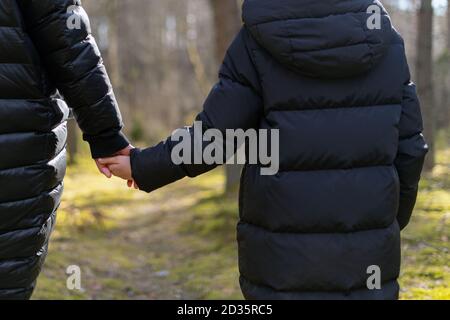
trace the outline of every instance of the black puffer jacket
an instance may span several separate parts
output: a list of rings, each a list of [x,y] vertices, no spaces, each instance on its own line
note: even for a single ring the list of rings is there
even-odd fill
[[[242,291],[247,299],[397,299],[399,288],[397,283],[400,267],[400,229],[407,225],[414,206],[421,170],[427,147],[422,135],[422,123],[418,98],[408,70],[403,40],[391,26],[391,22],[383,8],[381,29],[368,30],[366,9],[375,2],[371,0],[246,0],[242,9],[245,25],[229,49],[220,73],[220,82],[214,87],[198,119],[202,121],[205,128],[231,129],[266,128],[280,129],[280,173],[274,176],[261,176],[259,166],[247,165],[243,173],[240,194],[240,222],[238,226],[239,258]],[[144,191],[151,191],[185,176],[195,176],[212,168],[206,165],[173,165],[170,154],[175,144],[170,139],[152,148],[132,152],[133,176]],[[367,289],[368,269],[373,264],[381,268],[381,290]]]
[[[89,21],[81,7],[74,7],[81,22],[79,29],[68,29],[67,21],[72,12],[67,8],[77,2],[68,0],[0,0],[0,299],[12,298],[21,299],[30,297],[47,252],[48,240],[55,221],[55,212],[60,202],[65,166],[66,123],[68,108],[64,101],[56,98],[56,88],[63,94],[69,106],[73,108],[79,124],[84,132],[84,138],[90,142],[94,157],[108,156],[127,146],[128,142],[120,132],[122,125],[116,102],[97,47],[90,33]]]

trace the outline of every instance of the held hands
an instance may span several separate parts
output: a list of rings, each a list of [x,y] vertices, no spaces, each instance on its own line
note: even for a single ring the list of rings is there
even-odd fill
[[[108,169],[114,176],[127,180],[128,187],[134,186],[135,189],[139,189],[137,185],[133,180],[131,168],[130,157],[128,156],[119,155],[111,158],[99,159],[99,163],[103,166],[106,166]]]
[[[132,176],[130,157],[130,153],[133,148],[131,145],[120,151],[114,156],[109,158],[97,159],[95,161],[98,168],[100,172],[106,176],[107,178],[111,178],[113,175],[122,179],[127,180],[127,184],[130,188],[134,186],[135,189],[139,189]]]

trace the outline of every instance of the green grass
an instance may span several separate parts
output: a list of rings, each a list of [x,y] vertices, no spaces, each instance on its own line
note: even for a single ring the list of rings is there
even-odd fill
[[[437,160],[438,164],[432,173],[421,181],[421,189],[412,221],[403,234],[403,266],[400,280],[402,287],[402,299],[450,299],[450,257],[449,253],[450,219],[450,147],[438,154]]]
[[[64,198],[58,216],[57,226],[53,235],[49,255],[35,292],[34,299],[242,299],[238,284],[238,277],[235,226],[237,219],[237,202],[234,198],[222,199],[223,172],[219,170],[194,180],[184,180],[150,195],[127,189],[122,181],[115,179],[109,181],[100,176],[91,162],[86,158],[81,158],[78,164],[69,168]],[[450,271],[448,238],[450,234],[450,147],[438,154],[438,164],[434,172],[423,180],[416,210],[410,225],[403,234],[403,264],[400,282],[402,286],[401,299],[450,299]],[[66,288],[66,268],[70,265],[79,265],[82,271],[82,291],[71,291]]]

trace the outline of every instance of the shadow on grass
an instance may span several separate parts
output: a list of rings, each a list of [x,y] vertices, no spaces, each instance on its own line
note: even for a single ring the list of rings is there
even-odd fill
[[[228,243],[235,240],[236,230],[236,226],[238,219],[238,214],[237,195],[225,195],[219,194],[200,200],[188,210],[193,212],[191,221],[186,221],[181,225],[179,230],[184,233],[196,234],[203,237],[219,242]]]

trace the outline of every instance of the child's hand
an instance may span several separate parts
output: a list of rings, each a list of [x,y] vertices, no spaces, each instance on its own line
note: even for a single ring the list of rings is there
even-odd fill
[[[115,157],[100,159],[98,160],[100,164],[108,167],[108,168],[114,176],[127,180],[128,187],[132,187],[134,184],[134,188],[138,189],[138,187],[134,181],[132,176],[131,165],[129,156],[115,156]]]

